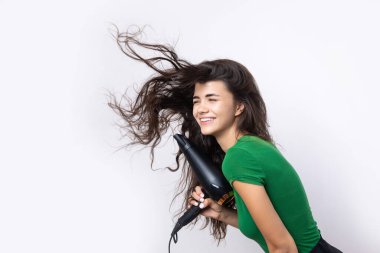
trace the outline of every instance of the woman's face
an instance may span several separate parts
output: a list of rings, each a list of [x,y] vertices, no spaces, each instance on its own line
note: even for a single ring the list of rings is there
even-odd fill
[[[193,115],[200,127],[202,135],[212,135],[215,137],[221,136],[227,132],[236,130],[236,116],[241,112],[237,110],[233,95],[227,88],[224,82],[219,80],[205,82],[204,84],[196,83],[193,98]]]

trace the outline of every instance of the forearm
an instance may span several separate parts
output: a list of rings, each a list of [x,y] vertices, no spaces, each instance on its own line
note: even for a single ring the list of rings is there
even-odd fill
[[[238,220],[237,211],[233,209],[224,207],[223,206],[221,214],[218,220],[222,221],[222,222],[235,227],[235,228],[239,228],[238,224]]]
[[[289,234],[289,239],[286,240],[282,243],[277,246],[277,247],[267,242],[268,248],[270,253],[298,253],[298,250],[296,245],[292,237]]]
[[[287,248],[283,248],[283,249],[270,250],[270,253],[298,253],[298,252],[297,248],[293,249],[295,248],[291,249]]]

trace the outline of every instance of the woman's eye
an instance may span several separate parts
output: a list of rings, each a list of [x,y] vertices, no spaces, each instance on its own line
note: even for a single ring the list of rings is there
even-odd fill
[[[208,99],[208,101],[212,102],[219,101],[217,99]],[[193,106],[194,104],[200,102],[197,100],[195,101],[193,101]]]

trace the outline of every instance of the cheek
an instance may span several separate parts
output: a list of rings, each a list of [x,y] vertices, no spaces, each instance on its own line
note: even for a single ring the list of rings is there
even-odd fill
[[[235,117],[234,115],[233,106],[229,105],[224,105],[217,108],[218,115],[223,116],[223,118],[227,121],[234,121]]]
[[[197,109],[194,107],[192,112],[193,118],[194,121],[198,123],[197,116]]]

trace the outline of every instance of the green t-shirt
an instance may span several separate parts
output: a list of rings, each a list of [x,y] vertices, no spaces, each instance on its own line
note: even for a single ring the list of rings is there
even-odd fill
[[[268,142],[256,136],[249,135],[245,135],[238,139],[235,145],[228,149],[222,164],[222,170],[224,175],[232,186],[232,182],[236,180],[257,185],[263,185],[277,213],[296,243],[299,253],[309,253],[314,247],[320,239],[320,231],[313,217],[305,191],[298,175],[290,163],[286,160],[275,146]],[[257,227],[250,214],[248,209],[235,189],[233,189],[235,197],[239,228],[244,235],[256,241],[262,248],[265,252],[269,252],[267,245],[263,236]]]

